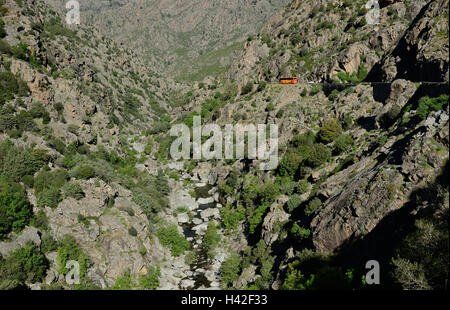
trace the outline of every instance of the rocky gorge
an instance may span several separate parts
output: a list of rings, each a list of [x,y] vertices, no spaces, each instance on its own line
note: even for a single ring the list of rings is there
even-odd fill
[[[330,0],[292,1],[265,20],[260,32],[248,36],[227,70],[204,79],[180,83],[154,72],[140,56],[93,26],[65,25],[60,13],[38,0],[0,0],[0,289],[162,289],[166,290],[223,289],[443,289],[448,272],[448,176],[449,124],[448,91],[448,0],[410,1],[380,1],[380,25],[367,24],[364,1]],[[230,124],[278,124],[279,166],[271,171],[260,170],[258,159],[173,160],[169,151],[174,138],[168,132],[174,124],[192,126],[194,116],[223,127]],[[131,25],[140,25],[135,2],[109,1],[109,10],[127,10]],[[382,266],[380,286],[367,285],[365,263],[374,259]],[[72,260],[80,263],[81,284],[68,284],[66,263]],[[279,78],[298,75],[299,84],[279,85]],[[198,7],[198,16],[209,15],[206,5]],[[119,23],[110,28],[118,32]],[[251,29],[261,22],[253,21]]]

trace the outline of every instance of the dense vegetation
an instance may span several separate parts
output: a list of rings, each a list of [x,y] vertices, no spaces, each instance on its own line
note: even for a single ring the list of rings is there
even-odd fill
[[[0,289],[23,289],[27,283],[34,283],[41,282],[44,278],[49,267],[49,262],[43,253],[39,249],[39,248],[31,242],[9,254],[5,259],[0,256]]]
[[[173,224],[165,224],[158,230],[157,234],[158,238],[162,244],[170,248],[171,252],[173,256],[178,256],[183,254],[190,247],[189,243],[182,234],[181,235],[178,231],[177,225]]]
[[[4,238],[12,231],[18,233],[28,224],[33,215],[32,207],[24,191],[23,187],[16,183],[12,183],[5,180],[4,178],[0,177],[0,240]]]

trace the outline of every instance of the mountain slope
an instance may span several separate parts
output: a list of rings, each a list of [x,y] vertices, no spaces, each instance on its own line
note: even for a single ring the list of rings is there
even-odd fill
[[[143,288],[150,289],[158,286],[158,278],[161,273],[166,287],[178,287],[173,275],[182,268],[188,268],[182,258],[173,256],[168,248],[164,248],[157,239],[157,212],[168,204],[169,186],[167,176],[153,163],[148,155],[155,151],[147,135],[148,129],[156,124],[168,124],[167,116],[173,103],[167,94],[180,87],[168,79],[160,79],[145,67],[134,54],[102,36],[94,29],[86,27],[66,28],[56,13],[39,1],[1,1],[2,37],[0,43],[1,110],[0,127],[0,192],[1,198],[0,287],[6,289],[29,287],[34,288],[119,288],[116,279],[123,277]],[[65,280],[67,260],[76,260],[81,266],[81,284],[73,285]],[[15,259],[28,249],[40,258],[31,264]],[[20,193],[22,209],[16,209],[9,195],[15,192]],[[22,263],[32,267],[36,270],[27,270]],[[19,270],[13,268],[11,264],[21,266]]]
[[[287,0],[266,1],[268,0],[248,1],[237,0],[229,1],[207,1],[203,0],[187,1],[170,0],[146,1],[142,0],[122,1],[101,1],[84,0],[80,2],[82,23],[95,26],[104,34],[124,44],[145,58],[156,71],[167,76],[178,76],[185,80],[200,80],[209,75],[214,75],[222,70],[232,62],[234,51],[240,50],[242,42],[251,34],[256,33],[264,21],[274,12],[286,4]],[[56,6],[62,11],[65,5],[65,1],[52,1],[48,3]]]

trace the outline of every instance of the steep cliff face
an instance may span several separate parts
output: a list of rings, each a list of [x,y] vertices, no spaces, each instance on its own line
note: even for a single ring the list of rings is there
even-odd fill
[[[124,44],[146,59],[155,70],[166,76],[178,76],[184,80],[200,80],[209,75],[217,74],[233,62],[235,58],[234,52],[241,49],[243,41],[251,34],[257,33],[260,27],[269,16],[288,3],[288,0],[269,1],[265,0],[251,1],[236,0],[230,1],[211,1],[201,0],[189,1],[169,0],[147,1],[143,0],[121,1],[105,1],[81,0],[82,22],[87,24],[94,25],[104,34]],[[48,3],[57,7],[62,11],[66,2],[50,0]]]
[[[373,76],[374,80],[391,82],[396,79],[401,78],[405,78],[414,81],[424,81],[439,82],[448,81],[448,58],[444,55],[448,48],[448,39],[446,35],[448,28],[448,17],[445,12],[448,7],[448,1],[431,1],[422,8],[400,40],[379,64],[379,68],[374,68],[374,72]]]

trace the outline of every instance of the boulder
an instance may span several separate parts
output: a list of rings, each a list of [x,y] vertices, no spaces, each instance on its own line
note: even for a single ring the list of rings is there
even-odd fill
[[[198,204],[200,205],[204,205],[212,203],[214,203],[214,201],[215,201],[213,197],[209,197],[207,198],[199,198],[197,201]]]
[[[177,221],[181,224],[187,223],[191,220],[190,219],[187,213],[180,213],[182,214],[178,214],[177,219]]]
[[[40,246],[41,242],[41,234],[37,228],[33,227],[26,227],[18,236],[16,235],[12,236],[11,241],[0,242],[0,252],[1,256],[5,257],[11,252],[19,248],[24,246],[29,241],[33,243],[37,246]]]
[[[201,218],[205,220],[209,218],[213,217],[216,219],[220,218],[220,214],[219,209],[215,208],[211,208],[203,210],[200,213]]]

